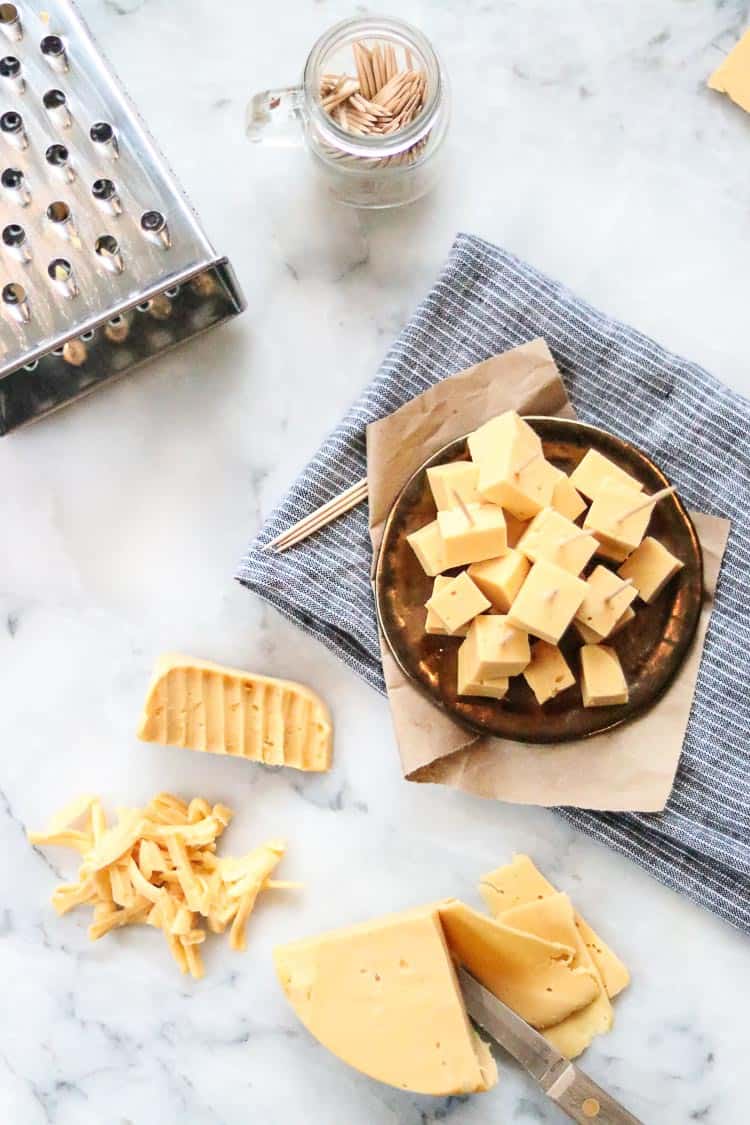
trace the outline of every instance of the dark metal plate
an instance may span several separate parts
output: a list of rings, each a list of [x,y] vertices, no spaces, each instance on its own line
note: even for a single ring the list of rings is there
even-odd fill
[[[635,601],[636,618],[609,641],[618,653],[631,691],[627,705],[584,709],[578,684],[540,707],[522,676],[512,679],[508,695],[501,701],[456,696],[456,653],[462,640],[425,634],[425,603],[432,591],[432,580],[425,575],[405,537],[436,517],[425,469],[434,465],[469,458],[465,438],[454,441],[430,458],[409,480],[395,502],[387,519],[375,572],[375,597],[380,628],[401,670],[437,704],[463,724],[478,731],[518,741],[540,743],[563,742],[591,736],[621,724],[651,707],[669,686],[689,650],[699,618],[703,593],[702,553],[694,525],[680,500],[675,495],[657,504],[648,531],[686,564],[651,606]],[[542,438],[546,458],[570,474],[589,448],[597,449],[643,483],[646,493],[653,493],[670,482],[638,448],[596,427],[568,419],[533,417],[527,419]],[[560,647],[578,676],[580,640],[572,628],[566,632]],[[593,563],[614,566],[596,558]]]

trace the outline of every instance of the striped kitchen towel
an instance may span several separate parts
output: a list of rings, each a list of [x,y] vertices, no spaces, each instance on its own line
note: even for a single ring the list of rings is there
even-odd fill
[[[676,784],[662,814],[612,814],[560,808],[565,819],[643,865],[651,874],[750,933],[750,585],[750,403],[697,366],[669,352],[635,330],[600,313],[560,285],[508,253],[475,237],[460,235],[439,278],[388,353],[378,373],[275,510],[240,564],[238,579],[333,650],[375,688],[385,690],[369,578],[371,551],[366,508],[361,506],[291,552],[275,556],[263,544],[366,474],[365,432],[367,424],[390,413],[445,376],[532,339],[543,336],[552,351],[578,416],[635,442],[661,466],[690,508],[730,518],[732,527]]]

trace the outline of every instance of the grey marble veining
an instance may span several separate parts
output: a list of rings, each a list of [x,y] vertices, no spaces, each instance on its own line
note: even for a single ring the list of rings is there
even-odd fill
[[[309,1037],[283,1001],[271,970],[274,943],[453,893],[476,903],[476,876],[520,850],[528,851],[621,952],[633,971],[633,986],[616,1003],[616,1027],[587,1053],[586,1067],[649,1125],[744,1125],[747,980],[746,939],[542,810],[507,807],[402,782],[386,705],[329,655],[235,585],[230,576],[252,529],[363,384],[438,269],[457,228],[468,229],[507,245],[603,307],[702,363],[737,389],[750,394],[746,336],[749,118],[704,87],[705,78],[748,20],[747,3],[643,2],[406,0],[392,9],[422,25],[442,50],[453,81],[455,108],[450,167],[435,196],[403,212],[361,216],[331,207],[311,182],[303,153],[250,147],[243,139],[244,104],[253,90],[297,79],[306,50],[321,31],[353,10],[341,0],[278,0],[272,5],[144,0],[83,0],[84,12],[186,187],[215,243],[229,250],[250,301],[245,317],[53,419],[0,443],[0,789],[0,945],[5,1019],[0,1034],[0,1121],[13,1125],[407,1125],[558,1122],[562,1120],[512,1064],[501,1060],[501,1084],[488,1096],[435,1101],[384,1088],[343,1066]],[[305,881],[304,892],[266,900],[251,921],[248,953],[234,955],[220,938],[208,944],[204,982],[181,979],[155,931],[142,927],[89,944],[83,909],[58,920],[48,903],[54,884],[76,870],[72,854],[29,848],[24,833],[81,790],[100,791],[109,806],[143,801],[162,788],[224,800],[238,811],[225,845],[238,852],[274,834],[288,836],[285,876]],[[327,777],[309,777],[137,743],[133,733],[154,658],[168,648],[308,681],[332,703],[337,733],[335,768]]]

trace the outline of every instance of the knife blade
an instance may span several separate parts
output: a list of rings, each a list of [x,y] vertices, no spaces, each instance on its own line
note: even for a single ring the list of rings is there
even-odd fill
[[[573,1120],[583,1125],[644,1125],[640,1121],[557,1050],[548,1041],[507,1006],[486,989],[466,969],[459,967],[458,976],[466,1008],[472,1020],[513,1056],[536,1081],[551,1100]]]

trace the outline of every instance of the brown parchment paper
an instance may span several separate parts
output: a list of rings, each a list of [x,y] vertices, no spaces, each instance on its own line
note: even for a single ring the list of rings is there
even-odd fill
[[[404,773],[408,780],[449,785],[480,796],[515,803],[549,806],[564,805],[611,811],[657,811],[663,809],[673,785],[686,730],[721,563],[729,532],[729,521],[693,511],[692,515],[704,553],[705,598],[694,643],[675,681],[654,708],[627,724],[589,739],[555,745],[522,744],[470,732],[438,708],[402,674],[381,637],[384,674]],[[378,550],[387,513],[405,481],[433,452],[502,411],[515,408],[519,413],[575,417],[553,358],[544,340],[538,339],[447,378],[385,418],[368,426],[367,437],[370,527],[374,553]]]

